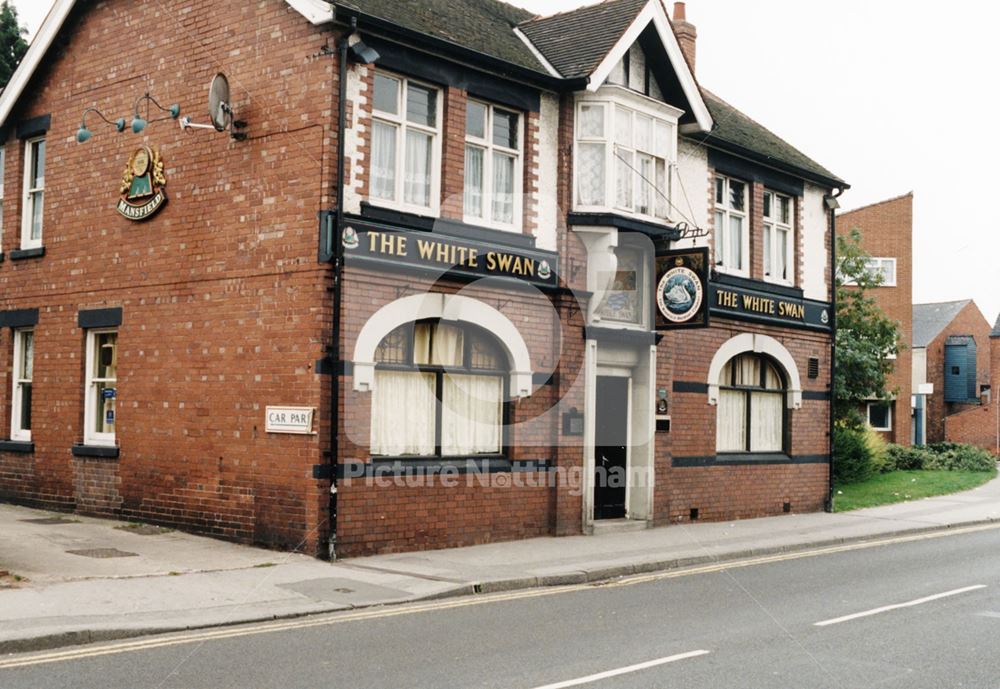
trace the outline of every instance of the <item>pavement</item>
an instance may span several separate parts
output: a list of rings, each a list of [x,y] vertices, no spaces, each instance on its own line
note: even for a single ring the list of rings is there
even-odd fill
[[[732,522],[682,524],[640,531],[607,532],[592,536],[542,538],[453,549],[346,559],[331,564],[302,555],[253,548],[153,527],[0,505],[0,653],[15,653],[157,633],[260,621],[446,597],[603,580],[628,575],[1000,521],[1000,482],[999,478],[973,491],[845,513],[794,514]]]

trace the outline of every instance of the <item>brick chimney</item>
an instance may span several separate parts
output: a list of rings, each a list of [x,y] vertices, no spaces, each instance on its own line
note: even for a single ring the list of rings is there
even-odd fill
[[[686,7],[685,2],[674,2],[673,11],[672,23],[675,34],[692,73],[695,71],[696,48],[697,31],[695,26],[686,20]]]

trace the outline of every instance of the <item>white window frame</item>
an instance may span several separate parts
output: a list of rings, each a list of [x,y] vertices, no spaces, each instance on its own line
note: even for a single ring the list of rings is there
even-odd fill
[[[484,150],[483,167],[483,190],[482,201],[483,217],[477,217],[469,214],[463,199],[463,209],[465,223],[521,233],[523,224],[523,180],[524,118],[522,113],[510,108],[499,106],[477,99],[470,99],[468,103],[475,103],[486,108],[486,118],[484,126],[484,139],[471,136],[466,125],[465,148],[474,147]],[[493,192],[493,157],[495,153],[514,157],[514,175],[512,223],[505,223],[492,219]],[[517,148],[509,148],[496,144],[493,140],[493,126],[495,109],[517,116]]]
[[[752,186],[750,182],[720,174],[715,174],[712,185],[714,237],[715,243],[715,268],[720,272],[746,277],[749,277],[750,265],[751,200]],[[743,218],[743,229],[741,239],[740,266],[728,265],[731,252],[729,234],[730,219],[733,217]],[[743,184],[744,190],[743,211],[737,210],[730,206],[731,190],[730,186],[733,181]],[[723,202],[719,202],[717,193],[719,180],[723,180],[724,186]],[[722,228],[716,220],[720,213],[723,218]]]
[[[96,446],[116,446],[116,432],[104,433],[93,430],[96,425],[96,415],[99,410],[97,395],[97,383],[104,382],[113,382],[117,391],[117,369],[115,378],[96,378],[94,369],[96,361],[96,344],[99,335],[109,333],[119,334],[118,328],[87,329],[85,376],[85,389],[84,444]],[[116,405],[115,429],[117,427],[117,403]]]
[[[880,274],[884,274],[884,268],[891,265],[892,280],[883,281],[878,287],[897,287],[897,259],[894,257],[871,257],[866,261],[865,270],[869,275],[876,276]],[[852,278],[848,278],[841,275],[844,286],[854,286],[858,283]]]
[[[605,85],[595,93],[578,96],[575,109],[574,140],[573,207],[578,212],[610,212],[657,223],[669,223],[672,205],[672,170],[676,164],[678,121],[683,111],[619,85]],[[604,203],[600,205],[583,204],[580,198],[579,147],[587,143],[604,145]],[[655,185],[655,160],[662,160],[664,165],[664,188],[660,189],[666,199],[652,189],[652,214],[637,212],[640,191],[646,183],[639,175],[637,151],[654,159],[653,181]],[[617,196],[617,165],[619,161],[615,150],[623,147],[632,153],[631,178],[632,186],[631,205],[619,205]],[[604,129],[602,137],[585,137],[581,132],[582,111],[585,106],[604,108]],[[649,150],[637,148],[637,141],[635,123],[638,115],[652,118]],[[617,143],[617,119],[623,114],[621,110],[628,111],[632,140],[627,146]],[[657,138],[667,138],[666,142],[657,149]],[[658,126],[661,133],[664,137],[657,137]]]
[[[13,330],[14,344],[13,348],[11,424],[10,439],[16,441],[31,442],[31,429],[24,429],[21,425],[21,420],[24,401],[23,396],[23,383],[32,384],[33,374],[34,344],[34,332],[33,327]],[[25,339],[29,334],[32,338],[33,344],[31,348],[32,358],[32,377],[26,377],[22,375],[22,361],[25,350]]]
[[[369,188],[368,201],[373,205],[421,215],[430,215],[436,217],[440,214],[442,151],[442,123],[444,94],[442,90],[434,85],[385,70],[379,70],[375,73],[395,80],[399,83],[397,94],[398,113],[394,114],[376,110],[373,87],[371,105],[372,123],[370,144],[374,147],[374,125],[377,120],[394,127],[396,131],[395,190],[394,200],[374,196]],[[432,135],[430,203],[427,207],[406,202],[404,189],[406,161],[405,153],[406,141],[406,132],[410,129]],[[407,105],[407,87],[410,83],[435,92],[435,128],[410,122],[406,119]],[[369,178],[371,184],[372,173]]]
[[[866,406],[866,417],[868,425],[874,430],[877,431],[887,432],[892,430],[893,423],[892,414],[892,406],[890,402],[869,402]],[[886,410],[887,425],[883,427],[875,426],[871,420],[871,411],[873,406],[884,406]]]
[[[31,187],[32,170],[37,149],[37,144],[45,141],[45,135],[26,139],[24,143],[23,199],[22,203],[21,244],[21,249],[27,249],[38,248],[42,246],[44,234],[44,206],[45,174],[42,175],[40,187]],[[41,194],[42,214],[42,230],[38,238],[31,238],[32,222],[34,207],[33,194]],[[46,147],[46,168],[47,164],[47,145]]]
[[[649,282],[650,269],[648,256],[640,245],[626,242],[622,242],[615,252],[618,256],[620,261],[621,255],[625,252],[633,253],[637,258],[636,290],[639,301],[638,312],[639,318],[633,321],[619,320],[603,316],[599,313],[604,307],[614,282],[614,277],[608,283],[609,288],[604,294],[600,303],[594,313],[594,322],[602,326],[623,329],[648,330],[650,310],[648,300],[651,294],[651,286]],[[619,262],[617,269],[621,267]]]
[[[794,285],[796,277],[795,270],[795,198],[789,195],[766,189],[764,190],[763,216],[764,235],[762,251],[763,255],[764,281],[785,285]],[[779,233],[785,233],[786,270],[788,277],[772,275],[773,267],[777,264],[780,253],[781,244],[774,240]],[[783,222],[778,211],[782,198],[788,202],[788,217],[787,222]],[[768,213],[768,205],[770,205],[770,213]]]

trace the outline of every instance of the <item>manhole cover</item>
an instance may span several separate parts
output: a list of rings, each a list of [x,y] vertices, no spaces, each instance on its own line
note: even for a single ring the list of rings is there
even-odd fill
[[[68,524],[79,523],[79,521],[77,520],[60,517],[46,517],[48,518],[43,518],[21,519],[20,522],[37,524],[50,525]]]
[[[70,554],[98,559],[103,559],[127,557],[135,557],[139,554],[120,550],[113,548],[93,548],[95,549],[71,550],[66,552]]]

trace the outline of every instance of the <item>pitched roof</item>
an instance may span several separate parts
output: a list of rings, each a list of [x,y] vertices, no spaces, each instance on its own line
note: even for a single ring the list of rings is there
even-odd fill
[[[1000,337],[1000,316],[999,314],[991,332],[990,337]]]
[[[912,346],[917,347],[927,347],[959,313],[966,306],[971,303],[971,299],[955,301],[919,304],[913,304],[912,333]]]
[[[607,0],[600,3],[545,17],[538,17],[522,23],[518,27],[543,54],[556,70],[563,76],[569,78],[589,76],[599,65],[631,25],[640,11],[648,4],[648,0]]]
[[[422,0],[418,2],[402,0],[337,0],[334,5],[356,10],[422,34],[434,37],[545,74],[549,73],[529,47],[513,30],[516,26],[535,17],[532,13],[497,0]]]
[[[708,90],[703,88],[702,93],[716,126],[709,135],[698,135],[693,137],[710,145],[724,150],[734,147],[754,154],[766,163],[773,163],[782,168],[791,168],[839,185],[847,186],[844,181],[759,123],[754,120]]]

